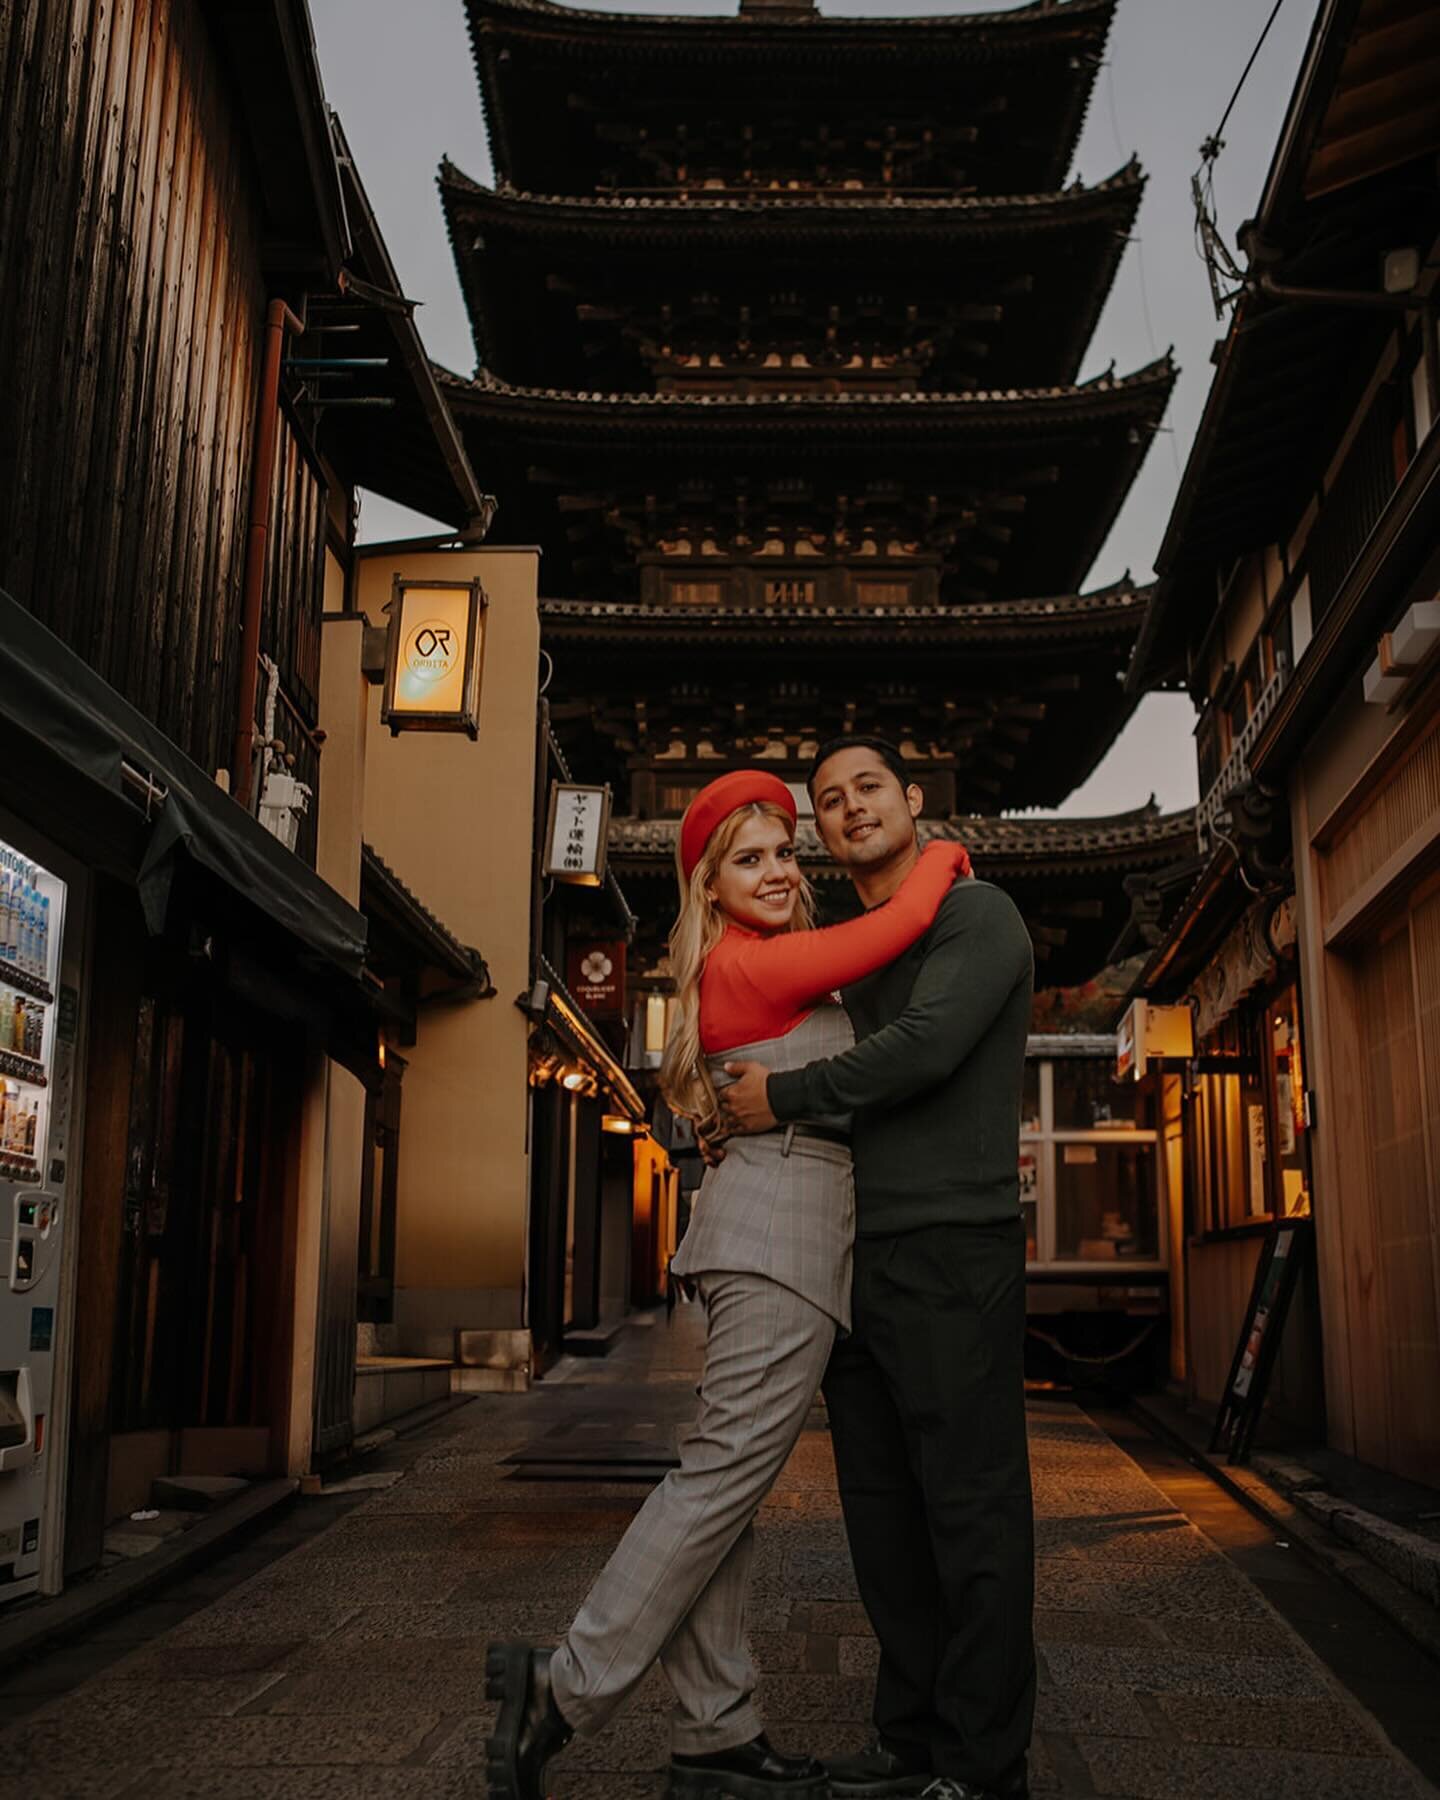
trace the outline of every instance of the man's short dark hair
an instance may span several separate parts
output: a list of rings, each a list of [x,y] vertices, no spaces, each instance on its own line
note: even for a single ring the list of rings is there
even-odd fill
[[[914,783],[915,777],[909,765],[897,746],[879,736],[845,735],[832,738],[820,746],[813,759],[806,780],[807,789],[814,800],[816,777],[824,763],[832,756],[846,750],[862,749],[871,751],[892,772],[903,789]]]

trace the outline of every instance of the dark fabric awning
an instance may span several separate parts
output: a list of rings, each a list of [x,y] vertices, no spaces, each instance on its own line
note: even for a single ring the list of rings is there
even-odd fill
[[[135,876],[147,924],[157,936],[164,928],[177,856],[183,854],[293,940],[301,963],[321,972],[340,972],[360,988],[366,941],[366,920],[217,786],[210,777],[69,648],[4,591],[0,589],[0,721],[103,792],[123,800],[148,778],[155,790],[155,802]]]

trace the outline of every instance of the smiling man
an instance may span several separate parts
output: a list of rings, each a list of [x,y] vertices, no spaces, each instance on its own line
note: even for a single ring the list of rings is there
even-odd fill
[[[829,1765],[836,1800],[867,1800],[929,1788],[936,1800],[1023,1796],[1034,1701],[1033,1522],[1023,1404],[1025,1250],[1018,1191],[1018,1133],[1034,968],[1030,940],[1015,905],[989,882],[957,881],[928,933],[892,964],[842,993],[858,1042],[848,1052],[781,1074],[747,1062],[726,1065],[738,1080],[721,1096],[728,1128],[749,1133],[806,1118],[852,1113],[857,1225],[851,1334],[837,1343],[824,1382],[846,1523],[859,1587],[882,1650],[873,1711],[877,1740],[867,1753]],[[876,738],[844,738],[821,747],[808,778],[819,834],[869,909],[886,903],[915,864],[921,795],[896,748]]]

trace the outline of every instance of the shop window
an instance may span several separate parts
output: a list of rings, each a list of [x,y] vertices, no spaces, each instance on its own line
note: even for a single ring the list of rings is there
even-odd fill
[[[1116,1082],[1111,1064],[1088,1060],[1073,1059],[1056,1062],[1054,1066],[1054,1124],[1057,1131],[1081,1131],[1112,1128],[1134,1129],[1136,1121],[1137,1088],[1134,1082]]]
[[[1194,1199],[1192,1225],[1199,1231],[1218,1231],[1262,1222],[1272,1215],[1271,1181],[1268,1172],[1271,1132],[1260,1048],[1260,1020],[1252,1007],[1243,1014],[1226,1020],[1206,1042],[1202,1052],[1209,1066],[1198,1078],[1190,1101],[1191,1119],[1186,1135],[1190,1165],[1189,1189]]]
[[[1288,1216],[1304,1216],[1310,1212],[1308,1161],[1306,1151],[1305,1090],[1297,989],[1292,983],[1273,999],[1267,1009],[1273,1132],[1273,1168],[1278,1209]]]
[[[1027,1237],[1027,1260],[1035,1266],[1130,1263],[1154,1266],[1163,1262],[1157,1134],[1140,1120],[1136,1085],[1115,1083],[1113,1057],[1030,1057],[1026,1061],[1019,1154],[1020,1199]]]
[[[1120,1260],[1154,1262],[1159,1254],[1155,1143],[1151,1142],[1100,1143],[1066,1142],[1057,1145],[1055,1221],[1055,1257],[1057,1261],[1107,1262]]]

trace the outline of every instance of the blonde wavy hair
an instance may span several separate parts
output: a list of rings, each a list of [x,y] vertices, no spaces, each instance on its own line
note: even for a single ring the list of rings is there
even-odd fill
[[[716,828],[690,878],[685,878],[677,842],[676,867],[680,898],[678,915],[669,935],[670,963],[676,985],[676,1007],[660,1070],[660,1089],[673,1112],[691,1119],[700,1133],[711,1133],[719,1123],[717,1095],[700,1038],[700,983],[707,959],[725,933],[727,917],[711,892],[715,877],[744,825],[759,817],[781,824],[793,843],[794,826],[785,809],[771,802],[752,802],[737,809]],[[814,893],[808,878],[802,878],[788,931],[811,929],[815,921]]]

